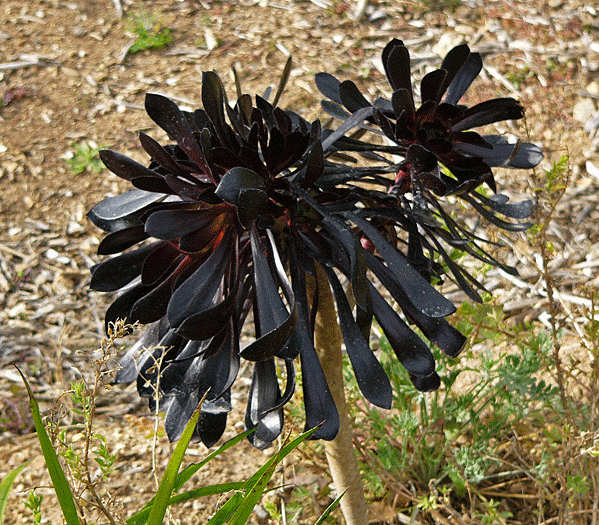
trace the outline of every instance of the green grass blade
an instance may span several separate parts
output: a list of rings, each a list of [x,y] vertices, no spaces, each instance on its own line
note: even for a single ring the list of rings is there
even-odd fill
[[[341,498],[345,495],[347,489],[346,489],[331,503],[315,523],[315,525],[322,525],[331,513],[340,503]]]
[[[179,490],[185,482],[186,482],[199,470],[207,463],[244,439],[255,431],[255,429],[251,429],[236,436],[229,440],[216,450],[210,454],[199,463],[190,465],[180,472],[175,482],[174,489],[175,492]]]
[[[200,408],[206,395],[205,394],[198,407],[187,424],[183,433],[177,444],[163,476],[150,511],[148,522],[149,525],[162,525],[166,511],[180,467],[190,442],[200,414]]]
[[[241,489],[243,485],[243,482],[231,482],[229,483],[217,484],[188,491],[173,496],[169,499],[168,506],[186,501],[210,495],[221,494],[232,491]],[[152,507],[146,507],[126,520],[126,525],[144,525],[147,521]]]
[[[28,465],[32,462],[34,458],[32,458],[14,469],[0,482],[0,525],[3,523],[6,506],[10,491],[15,480],[19,473]]]
[[[80,525],[80,521],[77,512],[72,493],[67,479],[61,466],[57,455],[53,447],[42,420],[38,404],[34,396],[28,381],[18,367],[16,367],[23,380],[29,396],[29,401],[32,417],[49,474],[63,514],[67,525]]]
[[[243,493],[237,491],[218,511],[209,521],[206,525],[223,525],[231,516],[238,508],[242,502],[244,498]]]
[[[200,462],[196,464],[189,465],[178,474],[173,487],[173,492],[177,492],[191,477],[207,463],[215,457],[221,454],[242,440],[255,431],[255,429],[250,429],[232,438],[210,454]],[[155,500],[154,495],[139,512],[129,518],[126,522],[129,525],[146,523],[149,511]],[[142,522],[138,520],[142,513],[145,518]],[[169,503],[172,504],[172,497]],[[211,487],[205,487],[208,489]]]
[[[274,472],[277,465],[293,450],[319,428],[317,426],[301,435],[286,445],[268,461],[245,483],[244,487],[245,495],[243,501],[237,509],[230,522],[230,525],[242,525],[246,523],[254,508],[262,496]]]
[[[229,525],[239,525],[246,524],[252,512],[265,490],[267,485],[275,471],[276,467],[280,460],[277,454],[266,463],[267,468],[262,473],[262,474],[245,494],[243,500],[237,509],[230,522]]]

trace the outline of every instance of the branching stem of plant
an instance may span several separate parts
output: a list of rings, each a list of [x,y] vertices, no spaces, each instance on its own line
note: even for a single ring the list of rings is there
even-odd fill
[[[95,489],[95,484],[91,476],[90,457],[90,447],[93,437],[93,427],[96,405],[96,400],[100,393],[103,383],[102,379],[104,366],[110,357],[116,337],[124,335],[123,330],[119,331],[118,327],[114,327],[108,339],[102,339],[101,345],[102,355],[98,360],[94,360],[95,374],[94,386],[92,391],[87,393],[90,405],[89,411],[86,415],[85,428],[86,439],[83,460],[84,470],[86,478],[86,484],[96,506],[109,521],[111,525],[118,525],[109,509],[104,504],[102,498]],[[84,411],[87,412],[87,406]]]
[[[549,268],[549,263],[551,259],[551,245],[547,238],[547,230],[555,212],[558,204],[564,195],[568,186],[570,178],[570,171],[568,167],[564,167],[556,162],[551,170],[546,172],[548,180],[545,187],[547,193],[546,198],[550,210],[543,216],[539,215],[540,206],[537,206],[537,219],[539,226],[539,239],[538,243],[542,262],[542,270],[546,288],[549,308],[549,319],[551,330],[554,360],[556,367],[556,378],[565,415],[569,424],[572,424],[571,415],[568,409],[568,400],[566,391],[565,378],[560,355],[559,331],[557,315],[558,309],[554,295],[554,281]]]
[[[339,494],[348,489],[341,501],[340,505],[347,525],[368,525],[367,511],[362,480],[352,441],[352,434],[345,394],[343,375],[343,365],[341,347],[342,338],[339,327],[333,298],[325,275],[322,269],[317,266],[317,289],[319,306],[315,330],[315,345],[330,389],[339,413],[340,423],[340,429],[336,438],[332,441],[325,442],[325,451],[336,492]]]

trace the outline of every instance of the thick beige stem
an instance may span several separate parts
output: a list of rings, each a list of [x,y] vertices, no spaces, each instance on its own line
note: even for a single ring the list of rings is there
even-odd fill
[[[352,433],[350,425],[344,387],[341,345],[342,339],[333,299],[328,282],[322,269],[318,267],[318,274],[319,306],[315,329],[315,345],[330,389],[339,413],[340,423],[340,429],[336,438],[332,441],[325,441],[325,452],[335,488],[338,494],[348,489],[340,503],[341,509],[347,525],[367,525],[368,521],[364,490],[352,441]]]

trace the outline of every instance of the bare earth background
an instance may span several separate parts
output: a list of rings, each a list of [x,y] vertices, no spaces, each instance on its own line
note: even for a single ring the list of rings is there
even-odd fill
[[[393,36],[409,44],[414,72],[419,76],[455,45],[465,42],[484,55],[485,70],[468,95],[469,104],[494,96],[516,96],[528,110],[524,121],[499,128],[542,145],[547,156],[535,173],[497,172],[498,185],[516,195],[529,194],[542,183],[543,171],[567,152],[573,180],[549,233],[560,254],[551,262],[566,325],[565,348],[577,353],[583,311],[590,305],[582,288],[599,289],[599,214],[596,197],[599,184],[597,102],[599,98],[599,9],[581,0],[518,1],[512,0],[468,0],[370,1],[360,23],[353,20],[356,3],[337,0],[269,0],[233,2],[202,0],[158,0],[114,2],[110,0],[1,0],[0,17],[0,478],[29,457],[37,457],[17,479],[5,523],[28,523],[32,517],[21,502],[32,487],[45,496],[44,519],[61,524],[32,427],[22,383],[11,364],[16,363],[27,373],[44,410],[78,377],[90,374],[89,358],[103,334],[103,314],[111,298],[89,291],[89,267],[98,260],[94,252],[102,234],[84,218],[88,208],[106,196],[124,190],[127,184],[108,172],[73,174],[66,161],[78,143],[91,141],[147,162],[136,136],[141,129],[158,138],[163,136],[142,109],[146,91],[164,93],[189,110],[201,105],[201,70],[218,70],[233,95],[231,65],[237,66],[246,93],[261,93],[268,85],[275,85],[288,54],[294,57],[294,70],[281,106],[289,105],[309,120],[324,119],[313,79],[316,72],[325,71],[367,87],[373,97],[387,86],[380,63],[380,51]],[[133,388],[115,388],[100,400],[99,427],[110,443],[118,444],[120,469],[109,488],[126,516],[148,498],[155,486],[150,461],[154,422]],[[522,238],[512,238],[512,263],[518,262],[522,278],[510,281],[491,271],[486,282],[501,299],[507,312],[517,318],[546,322],[546,298],[536,258]],[[245,444],[193,480],[198,484],[244,479],[266,460],[265,454]],[[132,55],[126,53],[136,36],[131,32],[133,16],[151,17],[172,31],[173,41],[169,46]],[[298,456],[286,468],[286,480],[307,485],[329,483],[322,468]],[[201,523],[218,507],[215,499],[173,510],[172,523]],[[240,387],[227,438],[240,431],[246,391]],[[156,451],[159,475],[173,448],[160,436]],[[330,501],[314,501],[314,510],[302,514],[308,524]],[[206,450],[195,445],[190,451],[201,458]]]

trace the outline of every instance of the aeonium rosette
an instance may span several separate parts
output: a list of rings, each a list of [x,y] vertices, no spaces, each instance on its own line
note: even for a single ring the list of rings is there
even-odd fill
[[[328,73],[319,73],[316,77],[317,87],[327,99],[322,102],[323,108],[332,116],[348,122],[357,113],[368,111],[362,131],[386,137],[387,141],[342,137],[335,141],[334,150],[364,153],[386,164],[355,170],[350,177],[338,170],[330,177],[338,185],[344,183],[352,186],[353,191],[361,195],[371,222],[394,243],[405,243],[410,262],[427,279],[440,283],[447,272],[473,300],[481,300],[476,289],[485,289],[467,270],[457,264],[451,252],[465,252],[488,264],[500,267],[508,273],[517,274],[516,269],[503,264],[483,247],[487,241],[460,223],[444,205],[448,197],[454,196],[470,204],[475,211],[497,227],[510,231],[521,231],[531,226],[530,222],[520,222],[532,215],[533,201],[509,203],[506,195],[496,194],[489,197],[481,186],[486,184],[492,192],[498,191],[492,168],[531,169],[544,157],[538,145],[517,140],[510,143],[504,137],[493,134],[482,135],[472,129],[506,120],[516,120],[524,117],[524,107],[511,97],[495,98],[468,107],[459,102],[483,68],[480,54],[471,52],[466,44],[455,47],[448,52],[438,69],[429,72],[421,79],[418,107],[412,85],[409,51],[401,40],[392,39],[382,51],[382,62],[392,93],[390,99],[382,98],[369,102],[352,80],[340,81]],[[367,182],[369,186],[357,185],[356,181]],[[392,199],[385,199],[381,193],[387,194]]]

